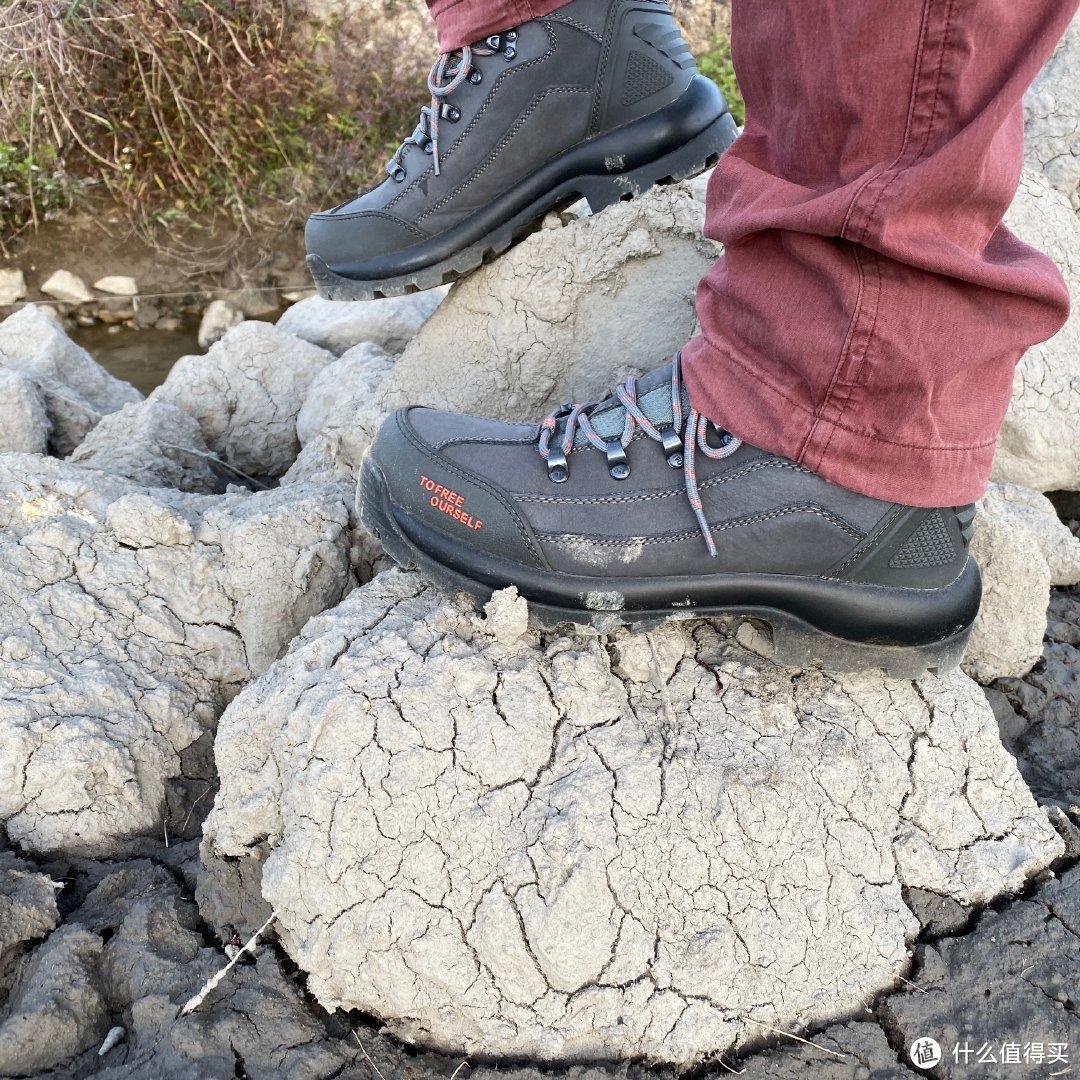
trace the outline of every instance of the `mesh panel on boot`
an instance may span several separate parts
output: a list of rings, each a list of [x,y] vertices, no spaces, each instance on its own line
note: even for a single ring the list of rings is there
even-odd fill
[[[955,546],[946,525],[939,512],[934,510],[927,515],[922,522],[890,560],[889,565],[894,568],[909,568],[945,565],[953,561],[956,556]]]
[[[633,51],[629,57],[622,101],[622,106],[629,106],[666,88],[674,81],[674,77],[659,64],[641,52]]]

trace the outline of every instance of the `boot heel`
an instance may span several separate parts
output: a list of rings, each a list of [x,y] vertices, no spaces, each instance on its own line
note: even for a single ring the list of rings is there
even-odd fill
[[[620,163],[617,158],[610,158],[605,161],[611,171],[609,175],[581,177],[575,185],[580,195],[585,198],[594,214],[620,201],[628,201],[642,194],[653,186],[674,183],[697,175],[716,164],[720,157],[737,136],[737,128],[730,113],[724,113],[696,136],[675,150],[646,164],[627,171],[618,171]]]

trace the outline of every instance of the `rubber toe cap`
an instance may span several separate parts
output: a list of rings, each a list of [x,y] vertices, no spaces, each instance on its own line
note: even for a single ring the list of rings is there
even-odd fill
[[[384,479],[386,493],[402,528],[423,545],[422,532],[410,527],[410,521],[444,534],[451,539],[530,566],[543,564],[536,539],[509,494],[496,484],[446,457],[419,435],[409,415],[415,411],[422,414],[428,410],[403,408],[384,422],[368,454]]]
[[[387,212],[357,208],[358,199],[334,209],[313,214],[308,220],[305,231],[305,238],[308,255],[319,256],[333,271],[347,275],[369,262],[391,253],[398,252],[427,239],[426,233]]]

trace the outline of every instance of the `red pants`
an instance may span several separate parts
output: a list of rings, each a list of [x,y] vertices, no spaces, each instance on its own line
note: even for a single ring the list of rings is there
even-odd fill
[[[733,0],[733,57],[748,111],[745,131],[717,166],[709,186],[706,234],[724,243],[726,252],[698,286],[697,307],[703,333],[684,349],[686,379],[694,407],[755,446],[793,458],[831,481],[875,497],[917,505],[957,505],[976,500],[986,488],[998,429],[1009,401],[1015,364],[1028,347],[1055,334],[1067,317],[1069,298],[1060,273],[1049,259],[1022,243],[1000,224],[1018,184],[1023,154],[1022,95],[1059,40],[1080,0],[923,0],[919,3],[862,3],[857,0]],[[445,50],[563,6],[551,0],[428,0]]]

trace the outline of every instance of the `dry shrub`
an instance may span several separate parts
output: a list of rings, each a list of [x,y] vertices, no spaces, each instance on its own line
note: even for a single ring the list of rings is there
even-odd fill
[[[250,228],[297,216],[325,199],[321,189],[370,177],[396,140],[411,129],[431,48],[402,48],[383,0],[369,0],[332,23],[318,26],[283,0],[0,0],[0,230],[6,233],[97,187],[138,224],[223,212]]]

